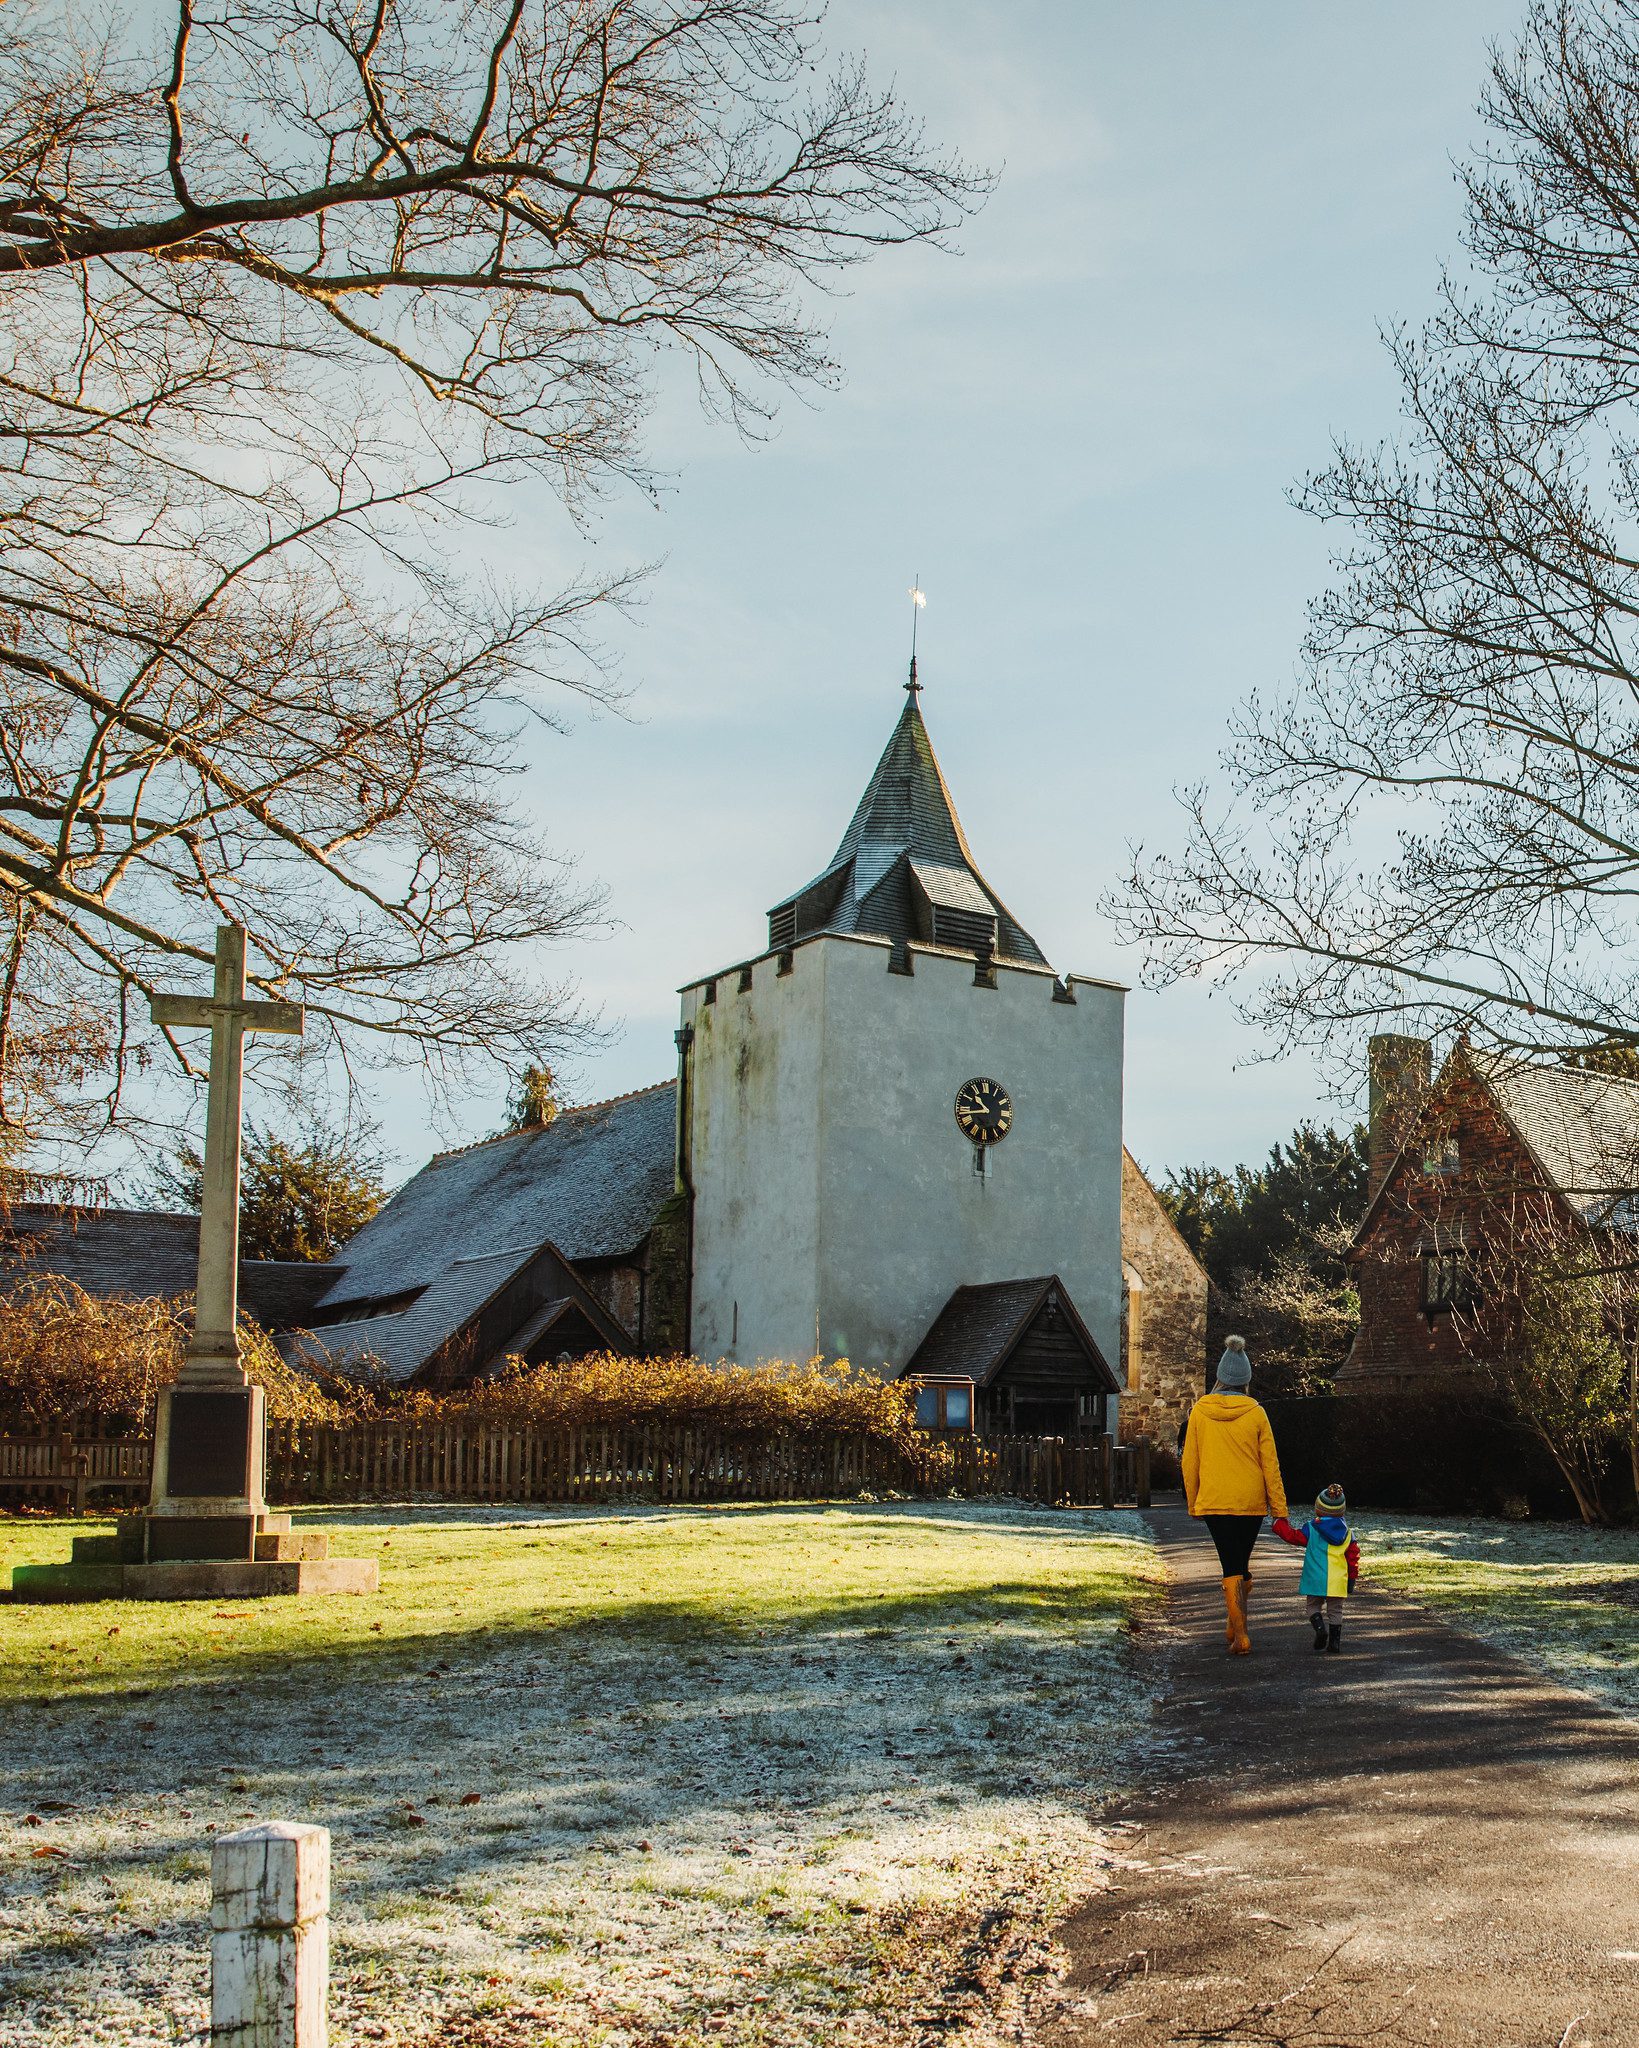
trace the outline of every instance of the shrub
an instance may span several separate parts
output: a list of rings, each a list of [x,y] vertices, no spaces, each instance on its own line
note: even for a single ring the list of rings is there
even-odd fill
[[[808,1438],[836,1433],[863,1436],[909,1448],[926,1443],[915,1431],[909,1390],[840,1361],[776,1362],[743,1367],[678,1356],[643,1358],[604,1353],[561,1365],[529,1366],[515,1359],[499,1377],[447,1394],[375,1389],[376,1412],[385,1416],[508,1427],[586,1426],[623,1428],[659,1424],[708,1429],[728,1437],[759,1438],[785,1432]]]
[[[184,1299],[104,1300],[54,1275],[25,1279],[0,1298],[0,1415],[26,1428],[85,1421],[137,1430],[151,1426],[156,1392],[175,1378],[185,1352],[192,1304]],[[265,1332],[248,1318],[240,1319],[245,1370],[266,1389],[268,1413],[285,1419],[339,1419],[345,1407],[284,1361]]]

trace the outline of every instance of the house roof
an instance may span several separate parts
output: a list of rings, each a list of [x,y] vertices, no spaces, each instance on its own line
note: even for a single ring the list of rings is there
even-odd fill
[[[1585,1221],[1635,1228],[1639,1214],[1639,1081],[1592,1070],[1525,1060],[1457,1045],[1430,1090],[1425,1107],[1438,1103],[1450,1077],[1466,1070],[1480,1082],[1539,1167],[1547,1186]],[[1356,1250],[1365,1245],[1407,1152],[1425,1140],[1425,1121],[1420,1114],[1376,1188],[1353,1239]]]
[[[196,1214],[119,1208],[18,1204],[11,1210],[10,1233],[18,1257],[0,1278],[0,1286],[11,1286],[36,1275],[60,1276],[100,1299],[192,1296],[197,1278],[199,1218]],[[243,1260],[240,1265],[239,1286],[241,1305],[268,1329],[284,1328],[302,1319],[335,1278],[340,1268],[315,1262]]]
[[[983,1387],[1000,1373],[1050,1296],[1054,1295],[1103,1377],[1107,1391],[1119,1391],[1119,1384],[1058,1277],[1050,1275],[1027,1279],[958,1287],[941,1310],[905,1368],[905,1376],[963,1375]]]
[[[973,859],[913,690],[831,862],[813,882],[783,901],[770,916],[796,906],[799,938],[819,931],[873,934],[901,943],[922,937],[917,890],[935,907],[996,920],[996,957],[1047,966],[1045,955],[984,880]]]
[[[667,1082],[613,1100],[563,1112],[547,1127],[512,1133],[435,1156],[335,1255],[340,1274],[316,1307],[323,1318],[348,1302],[368,1302],[424,1290],[402,1311],[347,1323],[322,1341],[334,1353],[343,1347],[376,1354],[396,1380],[410,1377],[548,1243],[569,1262],[619,1257],[639,1247],[674,1188],[675,1083]]]
[[[1639,1186],[1639,1082],[1618,1076],[1566,1066],[1544,1066],[1471,1051],[1467,1057],[1556,1189],[1591,1222],[1607,1217],[1614,1197],[1629,1195]]]

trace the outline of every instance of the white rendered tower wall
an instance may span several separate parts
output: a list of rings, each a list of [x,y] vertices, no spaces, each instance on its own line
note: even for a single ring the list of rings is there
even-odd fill
[[[695,1201],[691,1346],[702,1357],[739,1360],[843,1355],[872,1370],[898,1373],[955,1287],[1058,1274],[1110,1364],[1119,1361],[1123,990],[1109,983],[1071,978],[1064,1001],[1049,970],[997,962],[993,988],[976,980],[974,958],[911,945],[909,974],[890,972],[890,943],[870,936],[823,935],[683,990],[683,1024],[693,1027],[686,1148]],[[999,1080],[1013,1101],[1014,1123],[980,1175],[953,1114],[956,1091],[976,1075]]]

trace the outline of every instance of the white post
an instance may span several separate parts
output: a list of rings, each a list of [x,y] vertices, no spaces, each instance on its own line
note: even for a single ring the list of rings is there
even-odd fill
[[[324,1827],[271,1821],[219,1837],[213,1846],[211,1928],[212,2048],[327,2048],[329,1837]]]

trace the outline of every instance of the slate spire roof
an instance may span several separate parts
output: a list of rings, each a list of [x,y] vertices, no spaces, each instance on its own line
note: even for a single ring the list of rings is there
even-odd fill
[[[900,717],[833,859],[819,877],[770,912],[770,948],[778,951],[819,932],[866,933],[889,938],[900,950],[910,941],[1045,967],[1045,955],[984,880],[974,861],[921,713],[918,689],[911,688]]]

